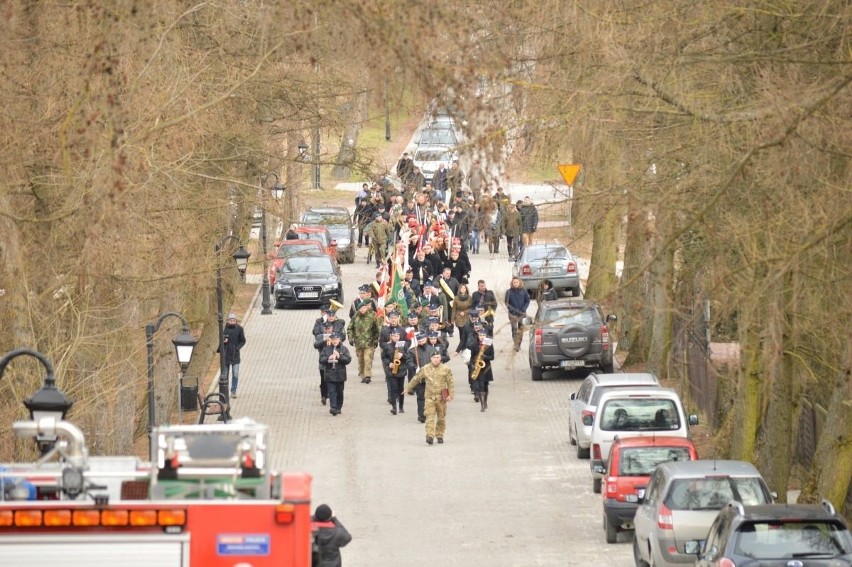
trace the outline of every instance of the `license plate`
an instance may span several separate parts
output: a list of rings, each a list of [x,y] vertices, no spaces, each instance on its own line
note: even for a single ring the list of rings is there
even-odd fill
[[[562,368],[571,367],[581,367],[585,366],[585,362],[582,360],[564,360],[559,362]]]
[[[298,295],[300,299],[317,298],[319,297],[319,292],[304,292]]]

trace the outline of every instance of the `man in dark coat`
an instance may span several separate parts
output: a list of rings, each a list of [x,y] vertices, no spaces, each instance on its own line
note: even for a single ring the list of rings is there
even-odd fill
[[[389,401],[391,406],[391,414],[404,413],[404,397],[402,393],[405,383],[405,379],[408,373],[410,363],[408,359],[410,353],[408,342],[403,338],[404,334],[402,328],[397,326],[391,326],[389,330],[389,340],[381,345],[382,351],[381,357],[388,386]]]
[[[497,301],[494,292],[488,289],[484,280],[477,281],[478,289],[471,294],[473,303],[473,305],[479,308],[484,313],[491,310],[491,313],[484,317],[487,323],[493,327],[493,322],[494,320],[493,313],[497,308]]]
[[[321,504],[316,509],[311,519],[311,527],[315,543],[312,560],[312,567],[342,567],[340,548],[345,547],[352,539],[351,535],[335,516],[329,506]]]
[[[346,367],[351,361],[351,355],[346,346],[341,343],[341,335],[333,332],[330,336],[330,344],[323,347],[320,356],[320,362],[324,367],[324,376],[328,392],[328,400],[331,407],[330,414],[335,416],[340,414],[344,399],[344,386],[346,379]]]
[[[246,343],[246,339],[243,327],[237,323],[237,316],[233,313],[229,313],[227,323],[224,327],[223,332],[224,361],[225,363],[224,372],[230,372],[231,377],[230,396],[232,399],[237,397],[237,391],[239,375],[239,369],[241,360],[240,355],[240,351]]]

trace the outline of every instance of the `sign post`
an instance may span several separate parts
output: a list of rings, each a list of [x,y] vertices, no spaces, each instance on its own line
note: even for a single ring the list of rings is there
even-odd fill
[[[568,221],[569,235],[573,237],[572,209],[573,197],[573,185],[582,168],[582,164],[557,164],[557,168],[568,186]]]

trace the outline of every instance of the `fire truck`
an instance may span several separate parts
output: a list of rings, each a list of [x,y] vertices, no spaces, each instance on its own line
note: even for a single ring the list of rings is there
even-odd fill
[[[37,462],[0,464],[0,567],[105,567],[109,566],[134,567],[308,567],[311,562],[311,476],[303,473],[282,474],[268,470],[267,427],[245,419],[222,424],[161,426],[153,429],[150,463],[134,457],[89,456],[82,430],[71,423],[47,417],[36,421],[18,421],[12,426],[15,436],[56,440]]]

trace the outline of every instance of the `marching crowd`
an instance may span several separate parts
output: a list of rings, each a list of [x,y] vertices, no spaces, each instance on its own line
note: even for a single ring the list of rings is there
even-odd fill
[[[381,360],[390,415],[404,414],[406,395],[415,396],[418,421],[425,424],[427,444],[444,443],[447,403],[454,399],[456,383],[447,363],[451,357],[461,356],[466,363],[469,390],[483,413],[489,408],[489,384],[495,379],[491,365],[494,358],[494,316],[498,308],[498,299],[483,279],[472,282],[469,253],[477,254],[482,236],[493,257],[499,252],[500,237],[506,236],[510,261],[530,240],[538,225],[538,213],[528,199],[512,204],[499,186],[492,198],[482,186],[462,184],[457,162],[444,176],[435,175],[435,184],[425,184],[418,190],[405,154],[398,170],[406,188],[398,191],[392,184],[364,186],[356,198],[356,218],[359,227],[358,246],[369,246],[368,259],[379,269],[375,281],[359,286],[359,296],[350,307],[348,323],[339,317],[340,304],[323,306],[312,330],[313,344],[318,353],[321,404],[328,405],[331,416],[342,414],[347,367],[356,360],[358,378],[362,384],[371,384],[376,350]],[[518,278],[513,279],[503,301],[508,311],[515,351],[519,351],[523,332],[522,323],[531,299]],[[399,290],[392,294],[385,282],[394,265],[401,273]],[[450,193],[454,195],[451,204],[444,199]]]

